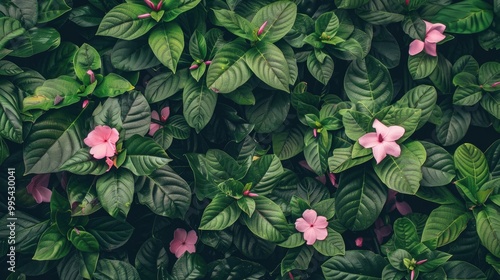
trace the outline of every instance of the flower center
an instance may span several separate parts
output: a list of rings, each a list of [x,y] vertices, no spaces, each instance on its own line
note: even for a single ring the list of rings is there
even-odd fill
[[[383,138],[383,137],[380,133],[378,136],[378,142],[381,143],[382,143],[384,139]]]
[[[310,224],[311,229],[313,227],[315,226],[312,224]]]
[[[182,245],[185,245],[186,243],[187,242],[182,242]]]

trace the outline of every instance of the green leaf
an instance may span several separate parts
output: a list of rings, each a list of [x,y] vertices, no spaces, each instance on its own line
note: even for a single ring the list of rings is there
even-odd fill
[[[244,260],[232,256],[227,258],[217,260],[211,263],[215,267],[210,275],[210,279],[218,279],[216,280],[230,279],[232,276],[236,279],[246,279],[253,280],[262,279],[266,273],[266,269],[260,264]]]
[[[466,106],[472,106],[479,102],[483,96],[482,90],[481,90],[480,86],[472,84],[464,87],[460,87],[462,86],[457,87],[453,95],[453,104],[455,105]],[[465,73],[463,74],[467,74],[469,73]]]
[[[437,66],[431,74],[429,78],[432,82],[440,91],[444,93],[448,93],[452,91],[451,73],[452,67],[451,63],[443,56],[438,56],[438,62]]]
[[[233,158],[225,152],[220,150],[212,149],[207,151],[205,158],[205,162],[206,170],[215,183],[219,183],[231,179],[238,180],[242,179],[247,171],[247,168],[242,166]]]
[[[68,180],[66,188],[68,196],[69,205],[71,205],[71,217],[79,216],[83,216],[91,214],[98,210],[102,207],[97,198],[97,193],[95,187],[95,182],[93,181],[93,177],[89,176],[82,177],[80,176],[71,176]],[[103,161],[102,163],[104,166],[105,164]]]
[[[475,76],[477,76],[479,68],[479,64],[478,63],[474,57],[470,55],[464,55],[457,59],[453,65],[452,70],[453,75],[456,75],[462,72],[466,72],[471,74]]]
[[[368,56],[363,59],[359,59],[352,62],[346,71],[344,79],[344,88],[349,99],[353,102],[368,100],[369,101],[374,101],[381,106],[388,105],[392,99],[393,93],[393,86],[391,77],[386,67],[378,60],[371,56]]]
[[[318,36],[325,37],[327,38],[320,38],[323,40],[329,40],[335,36],[340,26],[338,17],[337,16],[334,12],[327,12],[322,14],[316,19],[315,24],[315,32]]]
[[[361,18],[366,21],[372,24],[379,25],[385,25],[390,23],[399,22],[403,21],[405,17],[402,12],[398,13],[397,7],[401,7],[400,6],[399,2],[393,1],[386,3],[380,0],[370,1],[356,10],[356,14]]]
[[[10,40],[15,38],[25,33],[25,29],[23,28],[21,23],[17,20],[13,18],[9,17],[1,17],[0,20],[0,49],[3,49],[4,47]]]
[[[232,225],[239,218],[241,213],[241,209],[239,208],[235,199],[225,195],[227,194],[219,193],[213,199],[210,203],[205,209],[201,218],[199,230],[222,230]]]
[[[20,111],[18,99],[16,95],[17,90],[13,84],[7,81],[3,80],[0,83],[0,136],[6,139],[19,143],[23,142],[23,126]]]
[[[305,146],[304,149],[304,156],[308,164],[311,168],[317,175],[321,175],[327,172],[328,166],[328,155],[332,142],[332,138],[330,134],[326,134],[327,136],[327,141],[320,134],[316,139],[311,131],[310,133],[305,134],[304,139]]]
[[[16,251],[24,253],[24,252],[32,254],[35,250],[37,246],[40,237],[48,228],[51,222],[48,220],[42,222],[34,217],[30,216],[19,210],[16,210],[16,235],[15,239],[16,243]],[[11,221],[9,218],[9,215],[4,215],[0,220],[0,225],[2,230],[0,230],[0,238],[7,240],[10,235],[10,230],[9,225]]]
[[[133,40],[145,34],[158,23],[152,18],[139,19],[138,16],[144,14],[152,12],[146,5],[129,3],[124,3],[114,7],[108,12],[105,15],[100,24],[96,34],[103,36],[108,36],[125,40]]]
[[[99,25],[101,21],[104,16],[104,13],[93,5],[85,5],[81,6],[75,7],[70,11],[69,20],[81,27],[94,27]]]
[[[387,262],[382,256],[369,251],[348,250],[344,256],[335,256],[329,259],[321,265],[321,267],[323,274],[326,279],[338,280],[347,279],[358,279],[371,280],[380,279],[383,269],[387,263]]]
[[[465,143],[458,147],[455,152],[454,157],[455,166],[462,177],[467,177],[471,178],[475,188],[474,194],[481,186],[489,180],[489,169],[488,164],[484,155],[477,147],[469,143]]]
[[[96,270],[93,276],[96,280],[121,279],[136,280],[140,280],[140,277],[136,269],[130,264],[126,262],[118,260],[100,259],[97,264]]]
[[[208,68],[206,81],[207,87],[216,92],[224,93],[228,93],[233,91],[245,83],[250,78],[252,74],[245,61],[245,54],[249,47],[247,43],[240,38],[222,46],[217,52],[212,60],[212,62]]]
[[[183,13],[192,9],[198,5],[201,1],[202,0],[185,0],[187,1],[180,2],[176,1],[172,1],[166,2],[162,9],[166,10],[166,11],[163,17],[163,21],[167,22],[173,20],[178,16]]]
[[[66,236],[62,235],[59,231],[56,224],[53,224],[43,232],[38,242],[38,246],[32,260],[44,261],[42,260],[55,260],[60,259],[64,257],[69,253],[71,248],[71,244],[66,238]]]
[[[90,233],[82,230],[78,230],[75,228],[69,232],[68,237],[69,241],[74,245],[77,250],[84,252],[98,252],[99,250],[99,244],[96,238]]]
[[[60,43],[60,35],[57,30],[53,28],[47,27],[40,28],[34,27],[16,38],[16,44],[12,47],[13,51],[8,54],[11,56],[25,58],[30,57],[48,50],[56,48]]]
[[[247,64],[256,76],[270,86],[274,88],[289,92],[289,86],[288,86],[290,78],[288,64],[283,62],[286,60],[281,50],[273,44],[264,42],[258,42],[255,46],[246,52],[245,57]]]
[[[398,218],[394,223],[393,227],[394,235],[393,234],[395,248],[403,249],[407,251],[412,255],[419,255],[426,252],[430,251],[425,245],[421,243],[417,231],[415,224],[408,218]]]
[[[108,216],[99,217],[90,219],[86,227],[89,233],[90,233],[96,238],[99,243],[100,248],[104,250],[109,251],[116,249],[122,246],[129,240],[132,235],[134,228],[129,224],[125,222],[120,221]]]
[[[126,158],[123,166],[131,171],[138,176],[151,174],[155,170],[165,165],[171,161],[161,146],[158,145],[153,139],[144,137],[138,135],[134,135],[123,143],[127,151]]]
[[[388,125],[395,125],[403,127],[405,131],[402,137],[397,142],[402,142],[412,135],[416,129],[420,120],[421,113],[421,109],[405,108],[399,108],[392,106],[387,109],[381,111],[374,116],[374,119],[377,119]]]
[[[468,279],[483,280],[487,279],[486,275],[477,267],[467,262],[463,261],[449,261],[442,266],[445,271],[448,280],[464,280]]]
[[[394,268],[400,271],[405,271],[406,273],[407,268],[404,263],[404,259],[408,259],[411,260],[412,258],[411,254],[405,250],[401,249],[397,249],[388,253],[388,260],[392,266]]]
[[[5,76],[14,76],[23,72],[25,71],[12,62],[5,60],[0,60],[0,75]]]
[[[401,155],[398,157],[388,156],[378,164],[374,164],[374,169],[376,174],[386,186],[400,193],[411,194],[415,194],[418,190],[422,177],[422,173],[421,169],[422,163],[417,156],[410,148],[409,143],[400,145],[401,147]],[[425,154],[425,148],[420,144],[419,150]]]
[[[373,122],[371,117],[363,113],[356,111],[353,109],[349,109],[342,114],[342,118],[343,124],[345,128],[345,132],[346,136],[350,138],[351,140],[356,141],[362,136],[369,132],[371,128]]]
[[[95,125],[106,125],[117,129],[121,129],[123,124],[121,117],[121,106],[118,98],[107,98],[105,102],[97,107],[92,114],[93,116],[93,120]]]
[[[335,196],[335,212],[340,222],[350,230],[357,231],[366,229],[372,225],[378,217],[382,210],[387,197],[387,191],[385,187],[376,176],[373,172],[363,168],[357,168],[341,174],[338,189]]]
[[[59,108],[71,105],[79,101],[81,99],[78,95],[80,92],[80,84],[70,76],[61,76],[57,78],[46,80],[42,86],[38,87],[33,95],[25,97],[23,101],[23,110],[26,111],[36,109],[48,110],[54,108]],[[61,102],[57,100],[62,98]]]
[[[335,0],[335,2],[336,6],[340,9],[352,9],[357,8],[369,2],[369,0]]]
[[[297,232],[290,235],[287,240],[277,244],[278,246],[286,248],[295,248],[300,246],[304,244],[305,242],[304,237],[303,239],[303,234],[299,232]],[[302,247],[306,247],[308,246],[304,246]]]
[[[486,150],[485,155],[487,159],[492,177],[493,178],[498,178],[500,174],[500,140],[497,140]]]
[[[436,68],[438,63],[438,57],[429,55],[422,51],[421,53],[408,57],[408,69],[411,75],[414,80],[422,79],[431,75]]]
[[[96,184],[96,188],[99,200],[106,211],[113,217],[119,220],[124,221],[130,209],[131,204],[133,200],[134,188],[134,178],[131,172],[126,169],[120,168],[121,169],[111,170],[98,178]]]
[[[144,95],[149,103],[155,103],[166,99],[172,96],[179,91],[184,88],[185,83],[188,78],[187,71],[181,70],[174,74],[171,72],[167,72],[161,73],[153,77],[148,83],[146,87]]]
[[[305,270],[308,268],[313,255],[314,251],[311,247],[307,246],[301,246],[301,247],[289,249],[281,262],[281,274],[283,277],[286,273],[296,269],[299,270]]]
[[[164,23],[157,26],[150,34],[148,38],[148,42],[155,55],[161,63],[171,70],[175,74],[177,66],[184,48],[184,35],[182,30],[180,26],[176,23],[170,22],[172,23]]]
[[[202,279],[205,274],[206,274],[207,270],[207,266],[204,260],[200,255],[196,254],[187,254],[185,253],[177,260],[172,269],[172,275],[177,279]]]
[[[38,23],[45,23],[53,20],[61,16],[71,10],[71,7],[67,5],[65,1],[63,0],[53,0],[49,1],[44,1],[38,2]]]
[[[438,145],[429,142],[421,141],[421,144],[425,147],[427,156],[426,160],[422,167],[422,173],[423,177],[420,183],[423,186],[431,187],[442,186],[446,185],[454,179],[456,174],[454,165],[453,158],[446,150]]]
[[[312,51],[307,58],[307,67],[310,73],[319,81],[323,84],[326,85],[329,81],[333,74],[334,68],[334,61],[330,56],[326,55],[324,60],[322,63],[317,59],[315,54]]]
[[[189,52],[192,58],[196,60],[197,59],[204,60],[207,54],[207,44],[205,38],[202,33],[197,30],[195,30],[190,39],[189,46]]]
[[[256,27],[249,21],[235,12],[233,11],[222,9],[217,10],[213,10],[215,16],[217,20],[216,25],[222,26],[235,35],[242,38],[249,40],[255,40],[256,34],[254,30]]]
[[[214,112],[218,95],[213,91],[206,87],[205,83],[198,83],[194,80],[190,78],[184,88],[183,93],[183,105],[184,103],[183,112],[184,116],[189,126],[193,127],[198,134],[209,122]]]
[[[246,197],[242,197],[241,199],[237,200],[238,207],[250,217],[252,216],[255,210],[256,205],[254,200],[252,198]]]
[[[128,80],[123,77],[115,73],[111,73],[104,77],[102,82],[98,84],[98,85],[93,93],[96,97],[115,97],[135,88]]]
[[[96,160],[90,153],[90,148],[85,147],[80,149],[71,157],[67,160],[60,166],[60,170],[68,171],[75,174],[82,175],[92,174],[93,175],[101,175],[105,173],[108,167],[104,160]]]
[[[280,159],[275,155],[265,155],[253,161],[244,179],[242,180],[243,182],[252,183],[252,192],[264,195],[270,193],[280,178],[280,176],[284,171]]]
[[[59,170],[59,166],[67,160],[82,147],[82,139],[85,138],[81,133],[81,124],[85,116],[82,114],[74,116],[71,111],[62,109],[42,115],[32,127],[30,132],[25,141],[26,144],[23,151],[26,174],[33,173],[37,174],[54,172]]]
[[[495,117],[495,118],[500,119],[500,99],[499,94],[486,93],[482,99],[480,104],[486,111]]]
[[[62,75],[74,76],[74,66],[73,62],[75,55],[78,50],[77,45],[69,42],[62,42],[56,49],[52,50],[39,60],[37,64],[39,65],[38,69],[44,77],[49,78],[56,78]]]
[[[377,59],[381,62],[389,69],[395,68],[400,64],[401,56],[401,51],[399,47],[398,42],[391,32],[388,31],[387,28],[381,27],[380,31],[377,36],[374,36],[371,45],[371,54]]]
[[[161,240],[151,237],[144,242],[139,249],[135,258],[135,266],[142,279],[143,278],[151,279],[155,279],[158,273],[159,267],[166,265],[168,263],[168,259],[167,252],[163,246],[163,242]]]
[[[296,127],[277,133],[273,133],[272,137],[273,153],[278,156],[280,160],[286,160],[291,158],[303,151],[304,147],[304,140],[303,142],[304,137],[302,131]]]
[[[330,172],[335,173],[339,173],[361,164],[368,161],[374,157],[371,152],[368,154],[360,157],[352,158],[352,154],[353,148],[352,146],[345,148],[337,148],[333,150],[333,156],[328,158],[328,164]],[[362,149],[368,151],[370,150],[364,149]]]
[[[344,241],[341,234],[330,228],[327,228],[328,234],[325,240],[316,240],[313,246],[319,253],[325,256],[329,256],[344,255],[345,253],[345,246]]]
[[[247,226],[253,234],[265,240],[273,242],[280,242],[286,240],[288,233],[288,223],[280,207],[269,199],[263,196],[253,197],[256,203],[256,209],[251,218],[245,215],[242,216],[242,220]]]
[[[442,109],[443,113],[440,124],[436,126],[436,135],[438,140],[442,145],[447,146],[452,145],[456,143],[462,139],[465,135],[470,124],[471,120],[471,116],[470,112],[466,111],[461,108],[457,107],[453,107],[449,104],[439,105]]]
[[[466,228],[467,224],[471,217],[470,213],[468,212],[460,206],[455,204],[451,204],[449,205],[442,205],[432,211],[428,218],[422,234],[422,242],[432,250],[450,243],[456,240],[459,236]]]
[[[440,186],[438,187],[423,187],[419,188],[419,189],[415,195],[420,198],[429,201],[439,204],[457,204],[462,202],[457,198],[455,196],[447,186]]]
[[[258,10],[252,20],[252,25],[260,27],[265,21],[267,24],[259,38],[259,40],[272,43],[276,42],[285,36],[291,29],[295,21],[297,13],[297,8],[296,4],[289,1],[277,1],[267,5]]]
[[[134,91],[124,94],[119,97],[119,101],[121,108],[122,129],[125,129],[124,134],[122,131],[122,136],[124,140],[128,139],[132,136],[136,134],[141,136],[146,134],[149,130],[150,118],[151,118],[149,105],[147,101],[142,93],[138,91]]]
[[[74,68],[76,76],[82,81],[84,81],[84,78],[88,75],[87,72],[89,70],[97,70],[101,68],[101,59],[99,54],[95,48],[85,42],[78,50],[74,56],[73,61]]]
[[[142,188],[137,193],[139,202],[149,207],[152,212],[158,215],[173,218],[181,218],[185,216],[191,202],[191,190],[187,182],[172,169],[167,165],[163,166],[163,167],[156,169],[150,174],[138,180],[144,182]]]
[[[269,133],[274,131],[280,127],[287,117],[290,106],[290,96],[281,92],[274,92],[271,94],[261,93],[257,93],[255,97],[257,101],[254,106],[247,106],[245,109],[245,116],[251,124],[255,124],[254,130],[259,133]]]
[[[483,246],[485,246],[495,257],[500,257],[500,212],[497,206],[491,205],[487,205],[483,209],[479,211],[475,214],[476,221],[477,227],[476,225],[477,233]]]
[[[114,67],[121,70],[128,71],[138,71],[143,70],[157,66],[161,64],[151,49],[147,42],[147,38],[142,37],[132,41],[118,40],[115,44],[111,53],[111,62]]]
[[[250,230],[239,223],[236,223],[233,228],[234,236],[232,241],[234,245],[245,257],[253,259],[259,259],[259,260],[268,258],[275,250],[276,245],[272,242],[267,241],[256,236]],[[231,244],[230,241],[227,247],[228,249]]]
[[[474,0],[467,0],[455,3],[446,6],[439,10],[437,14],[433,16],[433,21],[445,24],[446,26],[446,32],[462,34],[471,34],[480,32],[488,28],[491,24],[493,20],[493,13],[491,4],[482,1]]]
[[[434,87],[426,85],[420,85],[411,89],[399,100],[396,103],[397,106],[402,108],[407,107],[413,108],[421,110],[421,115],[416,129],[420,128],[428,121],[432,114],[433,109],[436,103],[438,94]]]

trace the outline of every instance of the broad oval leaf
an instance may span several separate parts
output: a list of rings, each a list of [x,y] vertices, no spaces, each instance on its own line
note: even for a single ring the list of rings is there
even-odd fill
[[[149,279],[155,279],[158,273],[158,267],[168,264],[168,259],[167,252],[163,246],[162,241],[153,237],[151,237],[144,242],[137,253],[135,260],[135,266],[137,270],[141,277]]]
[[[60,259],[67,255],[71,248],[71,243],[67,240],[66,236],[62,235],[59,231],[56,224],[53,224],[43,232],[39,239],[36,251],[33,257],[33,260],[40,260],[38,261],[47,260],[55,260]]]
[[[85,136],[81,134],[81,123],[85,117],[83,113],[75,117],[69,110],[60,110],[62,109],[45,114],[39,118],[33,126],[25,142],[26,143],[23,150],[24,154],[24,161],[27,174],[32,173],[48,173],[58,171],[61,164],[65,162],[82,147],[82,140]]]
[[[402,107],[408,107],[422,110],[417,127],[417,129],[420,128],[428,121],[432,114],[433,109],[436,103],[438,95],[436,90],[434,87],[426,85],[420,85],[416,87],[409,90],[401,99],[396,102],[396,105]]]
[[[239,218],[241,213],[241,209],[239,208],[235,199],[226,195],[222,193],[216,195],[210,203],[205,209],[201,218],[199,230],[222,230],[230,226]]]
[[[20,107],[18,103],[18,98],[14,95],[17,91],[14,85],[6,80],[2,80],[0,83],[0,135],[6,139],[19,143],[21,143],[23,139],[23,132],[22,121],[20,113]]]
[[[357,231],[366,229],[372,225],[378,217],[384,206],[387,196],[387,190],[374,173],[364,168],[355,168],[343,173],[340,179],[338,190],[335,197],[335,212],[340,222],[350,230]]]
[[[309,267],[314,251],[310,246],[300,246],[302,247],[293,248],[287,251],[286,255],[283,258],[281,262],[281,274],[282,276],[289,272],[293,270],[305,270]]]
[[[80,149],[71,157],[62,164],[60,168],[62,170],[68,171],[74,174],[83,175],[91,174],[94,175],[101,175],[105,173],[108,167],[104,160],[96,160],[90,153],[90,147],[85,147]]]
[[[175,74],[171,72],[167,72],[161,73],[153,77],[148,83],[146,87],[144,95],[149,103],[155,103],[166,99],[172,96],[182,89],[184,88],[185,83],[188,78],[186,70],[180,70]]]
[[[330,228],[327,228],[328,234],[325,240],[316,240],[313,246],[319,253],[325,256],[345,255],[345,246],[344,241],[341,234]]]
[[[138,135],[134,135],[123,143],[127,151],[126,158],[122,166],[132,171],[136,176],[149,175],[155,170],[163,166],[171,161],[161,146],[158,145],[153,139],[142,137]]]
[[[247,51],[245,55],[247,64],[256,76],[270,86],[274,88],[289,92],[289,84],[290,76],[288,64],[284,63],[286,60],[281,50],[273,44],[264,42],[258,42],[255,46]]]
[[[280,176],[284,171],[280,159],[275,155],[265,155],[254,161],[253,161],[245,177],[242,181],[246,183],[252,183],[252,191],[262,195],[270,193],[280,178]]]
[[[493,205],[487,205],[483,209],[477,212],[476,217],[476,225],[477,233],[480,239],[482,244],[496,257],[500,257],[500,212],[497,206]]]
[[[95,48],[85,42],[77,51],[73,59],[73,63],[76,76],[83,82],[86,75],[88,70],[96,70],[101,68],[101,59],[100,55]]]
[[[454,144],[461,140],[465,135],[471,122],[471,116],[470,112],[466,111],[459,107],[453,107],[449,104],[444,104],[440,106],[443,112],[443,116],[440,124],[436,126],[436,135],[438,140],[441,144],[445,146],[449,146]]]
[[[125,129],[123,139],[126,140],[135,135],[143,136],[147,133],[149,129],[150,119],[150,108],[148,103],[144,96],[141,92],[137,91],[132,91],[120,96],[119,99],[121,110],[122,128]]]
[[[408,69],[413,79],[417,80],[418,79],[422,79],[431,75],[436,68],[438,63],[438,57],[429,55],[422,51],[421,53],[408,57]]]
[[[393,86],[391,77],[386,67],[378,60],[371,56],[367,56],[363,59],[359,59],[352,62],[346,71],[344,79],[344,88],[349,99],[353,102],[368,100],[369,101],[374,101],[381,106],[388,105],[392,99],[393,93]]]
[[[106,36],[127,40],[133,40],[145,34],[156,25],[156,21],[150,17],[142,19],[137,18],[140,15],[150,13],[152,10],[145,5],[129,3],[124,3],[114,7],[107,13],[105,15],[101,22],[97,31],[97,35]]]
[[[466,143],[459,146],[456,150],[454,154],[454,158],[455,166],[462,177],[469,177],[473,182],[475,188],[479,188],[486,182],[489,180],[489,169],[488,164],[484,155],[477,147],[470,143]]]
[[[101,249],[109,251],[116,249],[124,245],[129,239],[132,235],[134,229],[131,225],[126,222],[123,222],[108,216],[98,217],[90,219],[86,227],[86,228],[98,241]]]
[[[478,268],[472,264],[464,261],[449,261],[442,266],[446,274],[447,280],[468,280],[472,279],[477,280],[486,280],[487,278],[483,271]]]
[[[254,130],[259,133],[269,133],[275,131],[285,120],[288,114],[290,106],[290,96],[282,92],[275,91],[270,94],[262,93],[256,93],[256,99],[257,101],[255,105],[245,107],[245,114],[249,122],[255,125]]]
[[[141,279],[136,269],[132,265],[127,262],[116,260],[104,259],[100,259],[97,264],[96,270],[93,276],[96,280],[123,279],[134,280],[139,280]]]
[[[184,34],[180,26],[176,23],[170,22],[172,23],[164,23],[157,26],[150,34],[148,38],[148,42],[155,55],[161,63],[170,69],[174,73],[176,72],[176,68],[184,48]]]
[[[493,20],[493,12],[491,4],[483,1],[475,0],[466,0],[448,5],[439,10],[437,14],[433,16],[433,21],[445,24],[447,32],[462,34],[470,34],[477,33],[486,29],[490,26]]]
[[[248,49],[248,44],[242,40],[235,40],[221,47],[215,55],[209,67],[208,68],[206,81],[207,87],[217,92],[224,93],[228,93],[233,91],[245,83],[250,78],[252,74],[245,61],[245,54]]]
[[[471,217],[471,214],[462,207],[455,204],[448,205],[442,205],[432,211],[428,218],[422,234],[422,242],[432,250],[443,246],[456,240],[459,236],[466,228],[467,224]]]
[[[38,3],[38,23],[45,23],[53,20],[61,16],[67,12],[71,10],[71,7],[67,5],[65,1],[63,0],[53,0],[51,1],[43,1]]]
[[[420,182],[422,186],[433,187],[446,185],[454,179],[456,174],[454,165],[453,158],[446,150],[438,145],[429,142],[421,141],[421,144],[426,148],[427,157],[422,167],[422,173],[423,177],[421,182]]]
[[[252,233],[265,240],[273,242],[280,242],[286,240],[288,233],[288,223],[280,207],[269,199],[263,196],[253,197],[256,203],[256,208],[251,218],[243,214],[242,219]]]
[[[351,250],[346,252],[344,256],[335,256],[329,259],[321,265],[321,267],[323,274],[326,279],[338,280],[353,279],[375,280],[381,278],[383,268],[389,263],[381,256],[370,251]]]
[[[94,95],[101,98],[106,97],[114,97],[122,94],[135,88],[127,79],[119,75],[114,73],[109,73],[111,74],[106,75],[102,81],[102,82],[98,84],[93,94]]]
[[[59,108],[71,105],[79,101],[81,99],[77,94],[81,92],[80,85],[73,77],[63,75],[56,78],[44,81],[43,85],[36,88],[34,94],[24,98],[23,103],[23,110],[26,111],[36,109],[48,110],[54,108]]]
[[[214,91],[209,89],[204,83],[198,83],[193,79],[189,79],[183,90],[183,115],[189,125],[199,133],[208,123],[212,117],[213,113],[214,113],[217,102],[218,95]]]
[[[155,170],[140,181],[144,180],[143,186],[137,193],[140,203],[149,207],[154,214],[172,218],[181,218],[185,216],[191,202],[191,190],[187,182],[170,167],[166,165]]]
[[[213,11],[215,16],[217,25],[222,26],[232,33],[239,37],[249,40],[255,40],[255,35],[254,30],[256,27],[252,25],[252,23],[245,18],[233,11],[224,9],[216,9]]]
[[[114,67],[121,70],[128,71],[137,71],[147,69],[162,64],[156,57],[144,38],[141,38],[136,40],[131,41],[123,40],[118,40],[114,46],[111,55],[111,62]]]
[[[112,170],[98,178],[96,184],[96,188],[99,200],[106,211],[113,217],[119,220],[124,221],[130,209],[133,200],[134,188],[134,178],[131,172],[121,167],[120,169]]]
[[[303,142],[304,137],[302,131],[296,127],[289,129],[282,132],[272,134],[272,138],[273,152],[275,154],[282,160],[290,159],[291,158],[303,151],[304,147],[304,140]]]
[[[75,248],[82,252],[98,252],[99,250],[99,244],[96,238],[90,233],[82,230],[78,230],[78,232],[74,227],[68,234],[68,238],[71,243],[75,246]]]
[[[291,29],[295,21],[297,13],[297,7],[295,3],[288,1],[277,1],[261,8],[255,15],[252,20],[252,24],[255,26],[261,26],[264,22],[268,22],[259,38],[261,40],[273,43],[284,37]]]
[[[315,54],[312,51],[307,58],[307,67],[310,73],[320,82],[325,85],[329,82],[330,79],[333,74],[334,68],[334,62],[332,58],[328,55],[324,56],[324,60],[322,63],[317,59]]]
[[[21,35],[25,32],[25,30],[22,26],[21,22],[15,19],[10,17],[5,16],[0,18],[0,48],[4,48],[5,45],[12,39],[17,37]]]

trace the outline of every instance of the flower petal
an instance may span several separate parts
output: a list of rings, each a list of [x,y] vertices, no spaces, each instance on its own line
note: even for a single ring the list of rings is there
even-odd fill
[[[433,30],[429,32],[426,37],[425,40],[426,43],[437,43],[445,39],[447,37],[437,30]]]
[[[185,242],[186,244],[190,244],[192,245],[196,244],[196,243],[198,239],[197,233],[193,230],[190,230],[187,234],[187,236]]]
[[[96,159],[101,159],[107,156],[108,152],[107,151],[107,144],[105,143],[101,143],[101,144],[94,146],[90,149],[90,154]]]
[[[186,251],[190,253],[195,253],[196,251],[196,249],[195,245],[191,244],[186,244],[185,247],[186,247]]]
[[[308,209],[304,211],[302,215],[305,221],[310,224],[314,224],[316,220],[317,216],[317,212],[316,211],[311,209]]]
[[[187,247],[186,245],[182,245],[180,246],[179,246],[175,252],[175,255],[178,259],[179,258],[187,251]]]
[[[40,194],[41,202],[46,202],[50,202],[51,197],[52,193],[53,192],[49,189],[45,187],[41,187],[37,188],[38,193]],[[39,203],[41,203],[40,202],[36,201]]]
[[[170,107],[168,106],[166,107],[164,107],[161,111],[161,121],[164,122],[167,120],[170,114]]]
[[[370,132],[360,137],[358,141],[359,141],[360,145],[364,147],[365,148],[372,148],[377,145],[380,144],[378,140],[378,136],[377,133],[373,132]]]
[[[395,125],[397,126],[389,126],[386,134],[384,135],[383,136],[383,140],[386,141],[395,141],[399,139],[404,135],[405,131],[405,130],[403,127],[399,126]]]
[[[328,234],[328,232],[326,228],[314,228],[316,237],[316,240],[325,240]]]
[[[426,33],[428,33],[434,30],[436,30],[441,33],[443,33],[445,31],[446,27],[444,24],[440,23],[433,24],[433,23],[428,22],[424,20],[424,22],[426,25]]]
[[[117,129],[116,128],[112,128],[108,138],[107,141],[114,146],[119,139],[119,133]]]
[[[426,43],[425,46],[425,52],[430,55],[433,56],[437,56],[436,44],[434,43]]]
[[[149,130],[148,135],[153,136],[156,132],[156,131],[160,129],[160,125],[156,123],[151,123],[150,126]]]
[[[157,121],[161,120],[159,118],[159,113],[157,111],[153,110],[151,113],[151,118],[155,120],[159,120]]]
[[[383,142],[381,146],[382,146],[386,154],[388,154],[392,156],[399,157],[401,153],[401,149],[399,145],[395,142]]]
[[[328,222],[326,218],[327,217],[322,216],[318,216],[315,223],[314,224],[314,228],[322,229],[328,227]]]
[[[302,218],[298,218],[295,223],[295,227],[297,231],[301,232],[305,232],[306,230],[310,228],[310,224],[307,222]]]
[[[169,247],[169,249],[171,253],[175,254],[175,252],[179,249],[180,245],[181,247],[183,242],[179,240],[174,239],[170,242]]]
[[[410,206],[407,202],[403,201],[401,202],[396,202],[395,205],[399,213],[404,216],[412,213],[412,210]]]
[[[310,228],[304,232],[304,239],[306,240],[306,244],[309,245],[313,245],[315,242],[317,238],[316,234],[316,230],[314,228]]]
[[[177,228],[174,232],[174,240],[179,240],[177,241],[185,242],[187,237],[187,231],[181,228]]]
[[[373,155],[377,163],[377,164],[381,162],[386,156],[387,154],[385,150],[385,146],[383,145],[378,145],[374,147],[373,146],[372,151]]]
[[[410,43],[409,48],[409,54],[412,56],[417,54],[421,52],[424,48],[425,43],[423,41],[416,39]]]

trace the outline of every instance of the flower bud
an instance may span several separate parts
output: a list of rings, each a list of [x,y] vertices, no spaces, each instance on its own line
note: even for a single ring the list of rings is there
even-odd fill
[[[190,68],[189,66],[189,70],[194,70],[200,67],[199,66],[198,64],[193,64],[193,66],[192,64]]]
[[[95,76],[94,72],[90,69],[86,72],[88,74],[90,78],[90,82],[91,84],[95,82]]]
[[[260,36],[263,32],[265,28],[267,25],[268,21],[265,21],[260,27],[257,33],[257,36]]]
[[[151,15],[150,13],[145,13],[147,14],[142,14],[137,16],[137,18],[142,19],[148,18],[152,16]]]

